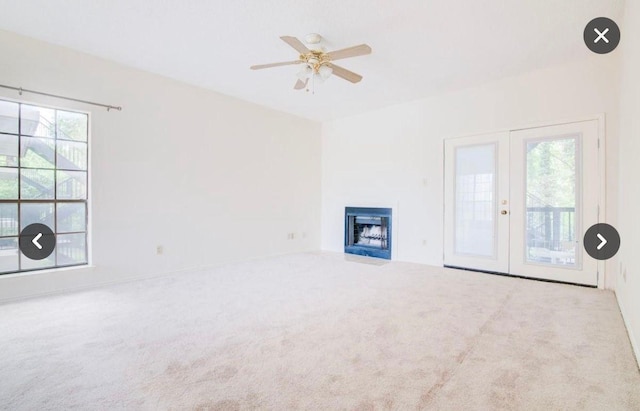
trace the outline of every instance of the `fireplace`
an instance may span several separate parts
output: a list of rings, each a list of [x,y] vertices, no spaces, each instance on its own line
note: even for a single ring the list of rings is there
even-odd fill
[[[345,229],[344,252],[347,253],[387,259],[391,259],[391,226],[392,208],[385,208],[345,207]]]

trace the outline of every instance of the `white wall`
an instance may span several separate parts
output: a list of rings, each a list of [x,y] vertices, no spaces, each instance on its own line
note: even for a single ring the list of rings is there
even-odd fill
[[[618,277],[616,292],[636,354],[636,358],[640,363],[640,219],[638,215],[640,208],[640,64],[640,4],[636,1],[626,1],[625,20],[621,30],[622,34],[620,47],[622,48],[620,93],[620,145],[619,170],[620,179],[619,196],[619,222],[618,226],[621,236],[621,245],[619,259],[622,269]]]
[[[18,96],[16,92],[0,89],[1,97],[90,111],[92,115],[91,166],[93,268],[46,273],[0,276],[0,300],[217,264],[241,259],[320,248],[320,124],[275,111],[158,76],[128,68],[87,55],[6,32],[0,31],[0,83],[124,106],[123,112],[108,112],[98,108],[30,95]],[[156,255],[156,245],[164,245],[164,255]],[[289,232],[296,232],[296,240],[286,239]]]
[[[609,156],[607,166],[607,222],[616,225],[617,173],[617,86],[618,53],[602,56],[591,53],[585,46],[584,58],[574,63],[533,72],[477,87],[428,98],[330,122],[323,124],[322,193],[322,248],[339,252],[343,247],[343,215],[345,206],[374,203],[390,203],[397,207],[397,216],[394,259],[442,266],[443,244],[443,139],[487,132],[606,114],[607,150]],[[617,264],[610,262],[607,267],[608,273],[615,274]],[[616,275],[608,275],[606,286],[611,288]]]

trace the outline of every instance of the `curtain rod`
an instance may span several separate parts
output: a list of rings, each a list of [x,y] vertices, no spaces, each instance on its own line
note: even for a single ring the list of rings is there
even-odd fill
[[[85,100],[68,97],[53,94],[31,90],[20,87],[16,87],[4,85],[0,84],[1,88],[9,89],[17,91],[21,95],[26,92],[27,93],[36,94],[44,96],[67,100],[87,104],[106,108],[108,112],[112,109],[120,111],[122,110],[122,106],[115,106],[107,104],[98,103]]]

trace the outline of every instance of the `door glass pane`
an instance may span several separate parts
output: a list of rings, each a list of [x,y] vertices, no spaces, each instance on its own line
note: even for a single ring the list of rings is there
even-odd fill
[[[578,226],[576,209],[577,205],[577,191],[579,175],[577,167],[578,137],[574,136],[526,142],[526,179],[525,262],[566,266],[577,266],[576,237]]]
[[[495,257],[496,241],[496,184],[497,180],[496,165],[496,144],[491,144],[473,146],[457,147],[455,154],[455,250],[456,254],[462,254],[489,257]]]

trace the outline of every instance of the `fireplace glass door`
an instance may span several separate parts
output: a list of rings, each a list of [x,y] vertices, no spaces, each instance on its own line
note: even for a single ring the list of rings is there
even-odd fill
[[[391,255],[391,209],[383,208],[367,208],[347,207],[345,213],[345,252],[355,254],[390,259]]]

